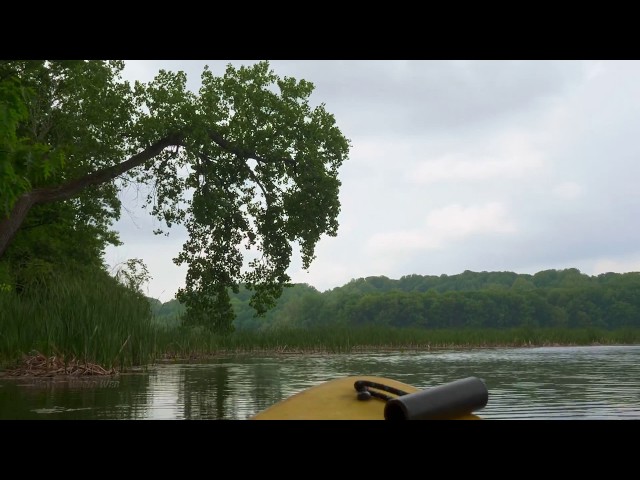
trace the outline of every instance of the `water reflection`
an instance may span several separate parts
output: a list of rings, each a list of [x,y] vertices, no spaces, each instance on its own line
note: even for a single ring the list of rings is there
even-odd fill
[[[0,419],[126,419],[145,418],[148,411],[148,402],[153,398],[148,392],[150,380],[148,375],[139,374],[135,375],[121,375],[115,378],[23,378],[0,381]]]
[[[640,419],[640,346],[624,347],[565,347],[514,349],[486,349],[459,351],[377,353],[341,355],[242,356],[217,359],[207,363],[157,365],[145,373],[121,375],[115,379],[6,379],[0,380],[0,419],[246,419],[276,402],[313,385],[340,376],[375,375],[393,378],[424,389],[469,376],[481,377],[486,383],[490,393],[488,405],[479,414],[486,419]]]

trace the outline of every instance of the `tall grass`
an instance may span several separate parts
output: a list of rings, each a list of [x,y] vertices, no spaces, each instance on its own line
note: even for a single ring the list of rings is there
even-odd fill
[[[77,276],[59,274],[54,277],[28,285],[19,295],[13,292],[0,292],[0,359],[15,359],[24,354],[36,351],[47,356],[56,356],[65,360],[99,364],[109,368],[119,368],[152,362],[155,357],[155,341],[156,329],[152,327],[149,304],[143,297],[121,286],[107,276],[82,274]]]
[[[278,352],[283,353],[309,352],[340,353],[379,350],[422,350],[444,348],[477,347],[614,344],[640,344],[640,329],[629,328],[612,331],[594,328],[572,329],[523,327],[514,329],[465,329],[453,330],[397,329],[375,326],[352,328],[341,326],[314,328],[284,328],[255,331],[240,330],[225,336],[197,328],[163,328],[153,322],[150,306],[144,297],[124,287],[105,274],[83,275],[60,274],[54,278],[27,286],[20,294],[0,289],[0,364],[6,365],[33,351],[71,361],[95,363],[107,368],[125,369],[132,366],[151,364],[161,357],[195,358],[222,353]]]
[[[640,329],[628,329],[624,331],[611,331],[595,329],[545,329],[521,328],[504,330],[496,329],[435,330],[413,329],[395,329],[373,326],[356,328],[330,327],[304,329],[300,328],[283,328],[264,331],[239,331],[227,336],[221,336],[194,329],[167,330],[157,335],[157,350],[170,356],[181,357],[196,356],[224,352],[228,353],[275,352],[285,353],[308,352],[346,353],[370,350],[423,350],[443,348],[488,347],[513,347],[569,345],[616,344],[640,344]]]

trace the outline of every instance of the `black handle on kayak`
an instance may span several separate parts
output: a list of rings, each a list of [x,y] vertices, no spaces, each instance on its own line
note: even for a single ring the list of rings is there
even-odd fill
[[[386,420],[424,420],[453,418],[469,414],[474,411],[485,407],[488,401],[488,391],[484,381],[476,377],[469,377],[417,392],[397,397],[387,401],[385,405],[384,414]]]

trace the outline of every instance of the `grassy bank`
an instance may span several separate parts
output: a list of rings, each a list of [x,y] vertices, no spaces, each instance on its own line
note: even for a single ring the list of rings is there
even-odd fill
[[[38,354],[42,358],[54,358],[58,363],[95,364],[110,370],[121,370],[135,366],[151,364],[163,358],[198,358],[224,353],[240,353],[263,352],[288,353],[306,352],[345,353],[367,350],[426,350],[430,349],[511,346],[516,347],[553,345],[640,344],[640,329],[607,330],[593,328],[573,329],[549,328],[483,329],[435,330],[377,327],[344,328],[340,327],[271,329],[266,331],[237,331],[227,336],[216,335],[204,330],[182,328],[164,329],[155,324],[148,303],[144,297],[121,286],[108,277],[65,276],[29,286],[18,295],[14,292],[0,292],[0,368],[6,368],[25,356]]]
[[[105,275],[104,277],[60,276],[26,286],[19,296],[14,292],[0,292],[0,360],[5,365],[32,352],[37,352],[47,357],[55,357],[66,362],[97,363],[108,368],[122,369],[134,365],[147,364],[155,359],[157,330],[153,325],[148,302],[141,296],[123,287]]]

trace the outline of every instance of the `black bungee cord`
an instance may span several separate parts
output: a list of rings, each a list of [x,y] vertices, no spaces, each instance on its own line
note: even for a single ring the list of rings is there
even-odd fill
[[[358,400],[368,400],[374,397],[387,401],[393,399],[394,397],[385,394],[379,391],[380,390],[391,393],[397,396],[403,396],[409,393],[385,384],[364,380],[358,380],[354,383],[354,387],[357,392],[357,396]]]

